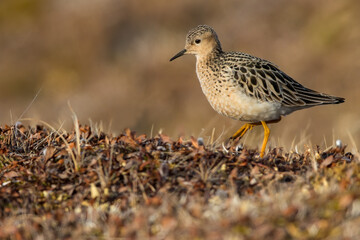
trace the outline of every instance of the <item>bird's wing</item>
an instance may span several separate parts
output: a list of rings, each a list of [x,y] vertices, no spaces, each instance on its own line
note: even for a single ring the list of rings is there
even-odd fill
[[[246,95],[257,98],[259,101],[278,102],[287,107],[307,107],[324,104],[330,104],[344,102],[343,98],[334,97],[326,94],[320,93],[305,87],[280,70],[275,65],[268,61],[253,57],[248,59],[243,59],[241,63],[235,64],[228,64],[229,68],[225,73],[230,74],[232,79],[238,83],[238,84],[243,90]]]

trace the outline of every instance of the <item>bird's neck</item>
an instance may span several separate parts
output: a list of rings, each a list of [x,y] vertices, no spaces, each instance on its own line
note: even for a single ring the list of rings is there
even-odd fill
[[[208,62],[215,61],[213,60],[219,58],[219,57],[223,52],[221,48],[219,47],[220,48],[215,48],[210,52],[206,54],[202,54],[196,55],[197,61],[198,63],[203,62]]]

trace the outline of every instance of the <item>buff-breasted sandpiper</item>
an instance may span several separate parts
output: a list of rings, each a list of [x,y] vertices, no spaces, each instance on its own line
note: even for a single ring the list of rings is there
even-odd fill
[[[203,92],[214,110],[223,115],[234,119],[248,122],[239,129],[231,138],[234,139],[240,137],[257,125],[262,125],[264,129],[264,137],[262,146],[259,157],[263,157],[270,132],[267,124],[280,121],[281,117],[289,114],[294,111],[319,105],[330,104],[336,104],[344,102],[344,98],[332,96],[309,89],[297,82],[269,61],[240,52],[224,52],[222,48],[216,32],[210,27],[205,25],[201,25],[191,30],[190,30],[186,37],[185,48],[169,60],[171,61],[185,54],[192,54],[196,56],[196,72]]]

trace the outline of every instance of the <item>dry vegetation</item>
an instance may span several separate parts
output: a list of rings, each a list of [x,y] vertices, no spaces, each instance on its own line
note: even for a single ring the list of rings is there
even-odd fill
[[[280,148],[272,148],[262,160],[256,151],[242,147],[204,145],[202,139],[173,139],[161,134],[150,138],[127,129],[117,137],[101,132],[95,127],[75,125],[75,130],[68,133],[63,130],[52,130],[39,125],[35,127],[24,127],[19,123],[14,126],[0,127],[0,238],[21,239],[92,239],[96,238],[115,239],[122,237],[129,239],[142,239],[146,238],[161,239],[316,239],[358,239],[360,232],[360,163],[358,157],[347,151],[345,146],[326,149],[308,149],[303,153],[285,152]]]

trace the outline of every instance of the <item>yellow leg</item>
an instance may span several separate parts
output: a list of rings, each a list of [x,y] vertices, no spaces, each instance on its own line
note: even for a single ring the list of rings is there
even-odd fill
[[[243,125],[230,139],[235,139],[240,136],[240,138],[249,130],[251,130],[254,126],[259,125],[262,123],[247,123]]]
[[[260,153],[260,155],[261,159],[264,155],[266,147],[270,133],[270,131],[267,125],[267,124],[272,123],[276,123],[280,121],[282,119],[280,118],[278,119],[267,121],[263,121],[252,123],[248,123],[243,125],[230,139],[234,139],[240,136],[240,138],[249,130],[251,130],[254,126],[261,125],[263,126],[264,130],[264,137],[262,147]]]
[[[265,150],[268,140],[270,133],[270,131],[265,121],[261,121],[261,123],[264,129],[264,137],[262,147],[260,153],[260,154],[261,159],[264,155]]]

